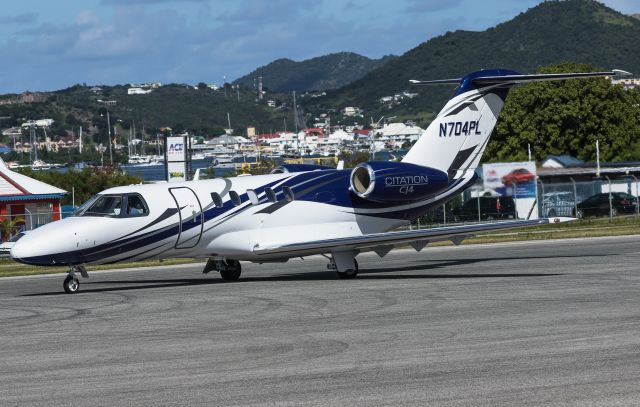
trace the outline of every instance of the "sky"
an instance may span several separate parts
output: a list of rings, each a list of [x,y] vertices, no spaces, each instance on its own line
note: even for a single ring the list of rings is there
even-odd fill
[[[278,58],[288,58],[298,61],[335,52],[348,51],[375,58],[390,54],[400,55],[432,37],[460,29],[480,31],[512,18],[538,4],[539,0],[244,0],[22,0],[3,2],[0,18],[0,94],[63,89],[78,83],[93,85],[151,82],[195,84],[199,82],[218,84],[238,78]],[[605,4],[625,14],[640,13],[640,2],[636,0],[603,0]]]

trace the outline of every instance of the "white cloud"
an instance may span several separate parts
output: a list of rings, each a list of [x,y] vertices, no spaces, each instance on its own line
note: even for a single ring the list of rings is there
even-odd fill
[[[37,14],[33,12],[26,12],[28,13],[23,13],[15,15],[0,17],[0,24],[27,24],[35,22],[37,19]]]
[[[408,5],[406,11],[410,13],[425,13],[439,11],[456,8],[464,1],[462,0],[431,0],[427,1],[421,0],[410,0]]]

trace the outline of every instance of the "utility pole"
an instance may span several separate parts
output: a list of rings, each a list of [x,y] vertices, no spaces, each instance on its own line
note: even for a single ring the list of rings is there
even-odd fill
[[[37,153],[37,140],[35,128],[35,122],[32,122],[30,128],[30,137],[32,152],[31,156],[32,158],[32,163],[38,160]]]
[[[113,100],[99,100],[100,103],[104,104],[106,110],[107,116],[108,135],[109,153],[110,163],[112,167],[113,165],[113,156],[112,147],[113,142],[111,132],[110,118],[110,114],[108,108],[108,106],[112,105],[115,106],[117,101]]]
[[[296,135],[298,132],[298,123],[297,112],[296,95],[294,90],[293,93],[293,108],[294,122]]]
[[[110,118],[108,108],[107,109],[107,119],[108,129],[108,133],[109,141],[108,139],[109,147],[109,152],[110,162],[111,166],[113,166],[113,162],[112,145],[111,129],[110,122]]]

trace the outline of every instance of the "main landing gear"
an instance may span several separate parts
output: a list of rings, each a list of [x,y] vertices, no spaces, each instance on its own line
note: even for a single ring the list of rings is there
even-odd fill
[[[89,276],[84,266],[78,266],[70,265],[68,274],[63,283],[63,288],[67,294],[73,294],[78,292],[80,287],[80,283],[78,278],[76,277],[76,273],[80,273],[83,278],[88,278]]]
[[[336,271],[338,278],[343,279],[352,279],[356,277],[358,273],[359,268],[358,263],[355,257],[358,253],[357,251],[350,251],[346,252],[334,252],[330,258],[330,262],[327,266],[328,269],[332,269]]]
[[[219,260],[209,259],[203,271],[204,274],[206,274],[213,270],[219,271],[221,276],[224,281],[237,281],[241,274],[241,263],[237,260]]]

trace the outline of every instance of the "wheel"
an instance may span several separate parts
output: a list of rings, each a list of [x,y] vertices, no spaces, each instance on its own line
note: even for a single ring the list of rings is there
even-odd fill
[[[584,213],[583,211],[579,209],[577,212],[576,217],[580,219],[584,218]]]
[[[80,287],[80,284],[78,279],[74,277],[70,276],[67,276],[64,281],[63,283],[63,287],[66,293],[69,294],[73,294],[78,292]]]
[[[356,277],[358,273],[359,268],[358,263],[356,259],[354,259],[355,269],[348,269],[343,272],[338,271],[337,274],[340,279],[352,279]]]
[[[237,281],[241,274],[241,266],[239,261],[235,260],[227,260],[226,263],[226,268],[220,270],[221,277],[225,281]]]

